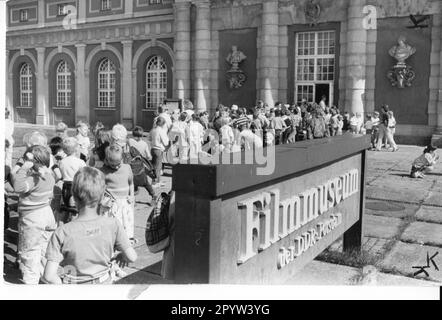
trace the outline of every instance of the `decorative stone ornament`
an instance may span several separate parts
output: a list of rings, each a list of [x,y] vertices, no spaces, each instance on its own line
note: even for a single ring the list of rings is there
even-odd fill
[[[386,75],[391,82],[392,86],[397,87],[401,89],[411,86],[416,74],[412,67],[406,64],[406,60],[410,57],[416,53],[416,48],[411,46],[406,43],[406,38],[402,35],[398,40],[398,45],[391,48],[389,51],[390,56],[391,56],[397,60],[397,62]]]
[[[230,89],[238,89],[242,87],[246,81],[247,77],[245,73],[238,66],[247,58],[244,53],[238,50],[236,46],[232,46],[232,50],[227,57],[226,60],[230,65],[232,67],[226,72],[227,83]]]
[[[305,13],[306,21],[309,22],[311,26],[316,25],[318,22],[320,18],[321,12],[321,8],[319,4],[314,1],[316,0],[309,0],[309,1],[306,5],[305,9]]]

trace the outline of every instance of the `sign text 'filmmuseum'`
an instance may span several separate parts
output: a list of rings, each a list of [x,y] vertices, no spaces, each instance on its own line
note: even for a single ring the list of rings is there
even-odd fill
[[[285,238],[321,216],[351,196],[359,192],[359,171],[354,169],[317,187],[309,190],[280,202],[280,191],[276,189],[265,192],[241,202],[238,205],[241,211],[241,222],[240,255],[237,264],[242,264],[279,241]],[[330,215],[329,219],[319,223],[313,228],[294,239],[290,248],[281,248],[278,258],[278,268],[282,268],[298,257],[339,226],[342,222],[342,215],[339,213]],[[254,247],[254,238],[258,243],[257,251]]]

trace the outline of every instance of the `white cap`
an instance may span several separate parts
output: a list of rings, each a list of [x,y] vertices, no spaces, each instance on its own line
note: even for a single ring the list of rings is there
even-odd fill
[[[231,110],[236,111],[240,108],[236,105],[232,105]]]

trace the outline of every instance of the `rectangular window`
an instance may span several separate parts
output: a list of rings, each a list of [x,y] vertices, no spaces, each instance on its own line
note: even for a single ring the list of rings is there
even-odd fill
[[[20,20],[21,22],[25,22],[28,21],[28,11],[27,9],[24,9],[20,10]]]
[[[106,11],[111,10],[111,1],[109,0],[101,0],[101,9],[102,11]]]
[[[58,4],[58,16],[64,16],[68,14],[67,10],[67,6],[64,4]]]
[[[317,97],[321,92],[320,88],[329,87],[329,93],[328,102],[333,101],[333,90],[335,78],[335,67],[336,59],[335,55],[336,49],[336,31],[315,31],[313,32],[302,32],[296,34],[295,67],[295,77],[296,81],[295,90],[295,97],[299,103],[302,99],[306,99],[310,102],[317,102]]]
[[[149,4],[152,5],[158,4],[162,4],[162,0],[149,0]]]

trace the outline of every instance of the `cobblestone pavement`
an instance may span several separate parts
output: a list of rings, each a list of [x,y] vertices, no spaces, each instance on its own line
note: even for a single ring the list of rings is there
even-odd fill
[[[378,270],[384,273],[399,275],[411,278],[431,281],[442,282],[442,217],[442,164],[437,165],[434,172],[426,175],[425,179],[416,180],[409,177],[412,161],[422,153],[423,147],[407,146],[401,146],[397,153],[385,152],[370,152],[368,159],[368,172],[366,196],[366,209],[364,219],[363,259],[356,262],[350,257],[326,254],[321,256],[320,260],[328,260],[331,256],[341,264],[346,265],[370,264],[376,266]],[[329,253],[342,253],[342,241],[338,241],[328,249]]]
[[[318,260],[336,263],[342,266],[350,266],[359,268],[365,265],[375,265],[382,274],[393,274],[400,277],[395,278],[394,284],[409,284],[412,278],[442,282],[442,272],[436,269],[442,268],[442,164],[436,167],[435,171],[422,180],[414,180],[409,178],[411,163],[423,151],[423,147],[401,146],[397,153],[385,152],[369,152],[368,162],[366,213],[364,219],[364,233],[363,256],[358,258],[346,257],[342,252],[342,241],[335,242]],[[135,233],[139,242],[136,248],[139,258],[136,263],[125,269],[129,276],[119,282],[123,284],[150,284],[167,283],[160,277],[162,254],[150,254],[144,243],[144,233],[146,220],[151,210],[149,197],[146,191],[141,189],[136,198],[137,202],[135,215],[136,227]],[[11,227],[5,234],[4,253],[5,251],[4,275],[7,282],[17,283],[18,273],[14,266],[17,236],[16,227],[17,216],[13,211]],[[165,185],[164,191],[171,188],[171,170],[166,170]],[[315,263],[314,267],[305,269],[318,270],[324,265]],[[24,151],[16,150],[16,156]],[[349,284],[346,279],[340,284]],[[411,282],[416,285],[424,282]],[[294,283],[303,283],[303,279]],[[421,270],[426,271],[414,275]],[[329,283],[326,278],[323,283]],[[338,268],[335,274],[340,272]]]

